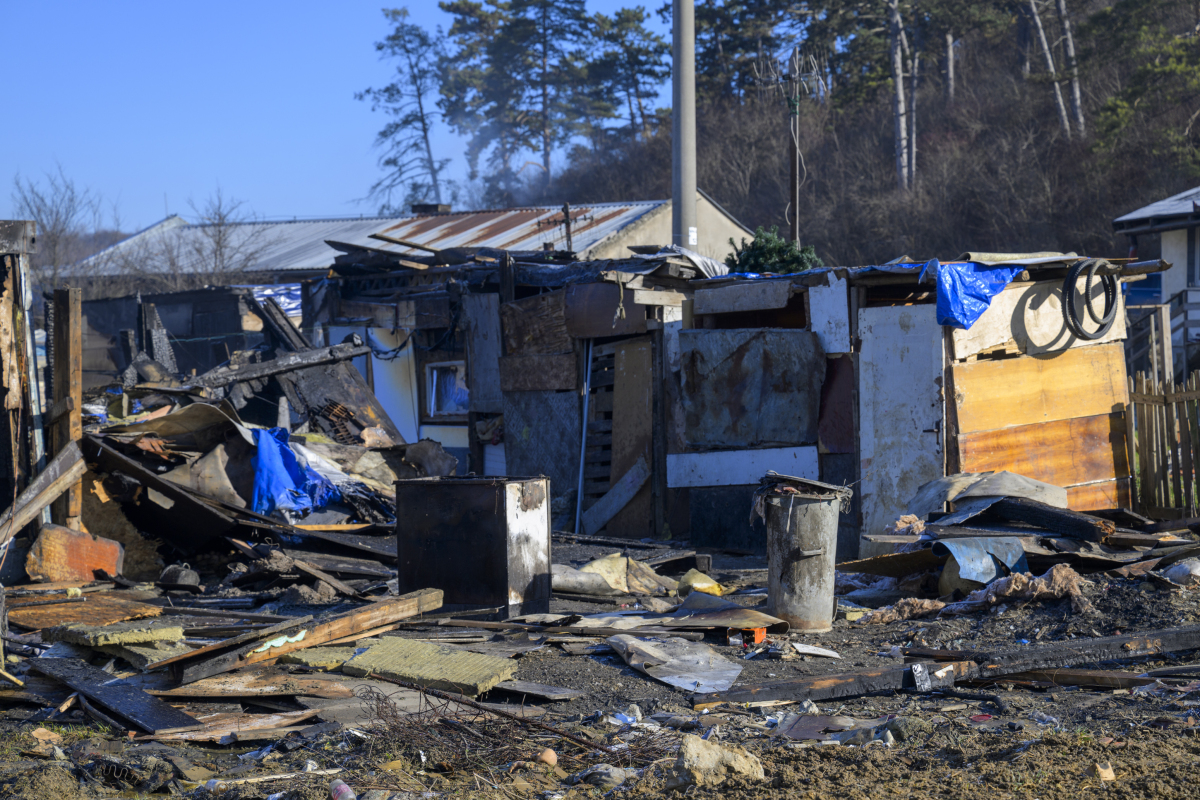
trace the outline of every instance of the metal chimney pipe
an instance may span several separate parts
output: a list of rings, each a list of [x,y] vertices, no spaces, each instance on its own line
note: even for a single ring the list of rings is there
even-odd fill
[[[672,120],[673,140],[672,177],[673,243],[693,250],[699,245],[696,209],[695,55],[694,0],[672,0],[673,39],[672,60]]]

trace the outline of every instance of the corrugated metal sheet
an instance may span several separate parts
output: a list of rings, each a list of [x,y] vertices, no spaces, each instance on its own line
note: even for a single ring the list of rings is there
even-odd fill
[[[1200,202],[1200,186],[1151,204],[1115,219],[1113,223],[1126,223],[1158,217],[1167,217],[1191,214],[1194,212],[1193,202]]]
[[[369,238],[375,232],[441,249],[456,247],[485,247],[514,250],[540,250],[546,242],[561,250],[567,246],[561,206],[510,209],[396,217],[236,223],[230,226],[225,247],[235,261],[241,256],[253,254],[253,271],[273,272],[321,270],[331,265],[338,253],[324,242],[331,240],[404,254],[421,252]],[[122,274],[131,258],[143,263],[154,254],[170,253],[174,269],[183,272],[204,271],[202,253],[211,252],[212,228],[185,223],[180,217],[171,217],[89,258],[79,265],[80,271],[103,274]],[[666,200],[629,203],[601,203],[572,208],[572,246],[584,259],[589,249],[668,202]]]

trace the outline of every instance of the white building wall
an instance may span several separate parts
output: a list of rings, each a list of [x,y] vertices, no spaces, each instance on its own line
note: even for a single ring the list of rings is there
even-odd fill
[[[1187,251],[1188,229],[1164,231],[1161,235],[1161,258],[1171,264],[1171,268],[1162,273],[1162,302],[1168,302],[1170,298],[1187,287],[1188,276]]]

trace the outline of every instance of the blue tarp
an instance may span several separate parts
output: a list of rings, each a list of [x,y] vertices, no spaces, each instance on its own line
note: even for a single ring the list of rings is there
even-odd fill
[[[282,427],[268,430],[254,429],[256,448],[254,460],[254,491],[252,501],[252,511],[266,516],[281,510],[300,515],[321,508],[333,501],[340,499],[340,492],[330,481],[312,469],[301,465],[287,443],[290,434]]]
[[[1007,266],[992,266],[975,262],[950,262],[941,264],[935,259],[928,262],[922,271],[920,280],[924,281],[927,272],[932,269],[937,276],[937,295],[936,306],[937,322],[941,325],[968,330],[988,308],[992,298],[1006,287],[1016,275],[1025,269],[1023,265]]]

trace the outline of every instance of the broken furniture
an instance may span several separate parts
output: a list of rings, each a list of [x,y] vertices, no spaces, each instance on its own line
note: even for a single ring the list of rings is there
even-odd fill
[[[398,585],[400,593],[426,586],[442,589],[446,609],[454,611],[501,608],[502,617],[549,612],[550,586],[550,481],[545,478],[472,478],[440,477],[396,482],[397,521]]]

